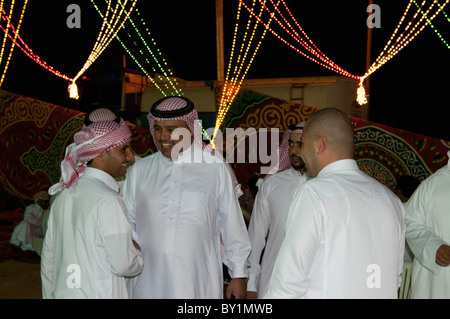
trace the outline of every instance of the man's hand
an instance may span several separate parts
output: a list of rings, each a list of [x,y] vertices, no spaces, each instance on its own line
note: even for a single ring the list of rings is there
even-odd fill
[[[435,262],[440,266],[444,267],[449,266],[450,262],[450,246],[446,245],[441,245],[437,251],[436,253],[436,257]]]
[[[243,299],[246,297],[247,289],[246,282],[246,278],[233,278],[228,285],[226,295],[227,299],[231,299],[233,294],[235,299]]]
[[[246,299],[258,299],[258,295],[256,291],[247,291],[247,294]]]

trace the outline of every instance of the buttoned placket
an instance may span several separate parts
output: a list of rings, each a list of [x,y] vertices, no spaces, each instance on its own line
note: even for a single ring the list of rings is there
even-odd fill
[[[181,205],[180,201],[181,195],[181,180],[183,164],[181,161],[171,162],[169,181],[169,196],[167,208],[167,217],[165,229],[164,247],[164,251],[168,254],[174,253],[173,252],[175,244],[176,226],[178,218],[180,214]]]

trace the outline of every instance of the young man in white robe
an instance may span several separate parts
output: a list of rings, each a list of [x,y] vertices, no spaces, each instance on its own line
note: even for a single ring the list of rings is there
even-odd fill
[[[57,196],[52,204],[41,255],[41,273],[43,298],[95,299],[100,298],[128,298],[125,277],[137,276],[143,268],[143,257],[138,245],[132,241],[132,231],[127,219],[127,214],[123,198],[118,194],[119,186],[115,178],[125,175],[127,168],[135,159],[130,147],[131,133],[125,122],[108,109],[100,108],[86,115],[84,127],[74,135],[74,142],[67,147],[65,157],[61,164],[63,180],[50,188],[49,193]]]
[[[223,299],[223,264],[227,265],[231,280],[227,288],[226,298],[244,298],[246,294],[246,284],[247,272],[245,264],[250,250],[250,241],[237,197],[235,178],[231,170],[220,155],[216,155],[210,147],[203,144],[197,113],[192,102],[184,97],[168,97],[155,102],[148,116],[150,132],[158,149],[157,152],[136,162],[129,171],[123,189],[123,194],[129,213],[129,218],[144,256],[145,267],[140,275],[130,281],[130,291],[132,298],[180,298],[184,299],[201,298]]]
[[[276,173],[267,175],[262,183],[256,196],[248,230],[251,242],[252,250],[248,259],[249,271],[249,277],[247,285],[247,299],[255,299],[265,294],[267,290],[275,261],[280,247],[284,237],[287,214],[295,192],[298,187],[307,180],[305,164],[299,155],[300,149],[300,140],[302,131],[305,121],[296,125],[290,126],[284,134],[280,148],[280,156],[278,169]]]
[[[21,248],[24,251],[34,250],[32,243],[34,239],[42,239],[44,236],[42,221],[45,210],[49,207],[50,197],[47,191],[38,191],[33,197],[34,203],[26,207],[24,213],[24,219],[15,227],[10,240],[10,243]]]
[[[397,292],[401,279],[405,238],[404,208],[398,197],[389,189],[364,173],[360,171],[354,157],[354,133],[348,117],[344,112],[333,108],[325,108],[314,113],[307,121],[302,133],[300,155],[305,163],[310,180],[299,186],[288,214],[285,237],[276,260],[268,291],[263,298],[397,298]]]
[[[421,183],[412,196],[405,205],[406,209],[406,239],[414,255],[412,274],[412,285],[411,298],[424,299],[450,299],[450,213],[449,209],[450,205],[450,159],[448,164],[437,171]],[[450,151],[446,154],[450,157]]]

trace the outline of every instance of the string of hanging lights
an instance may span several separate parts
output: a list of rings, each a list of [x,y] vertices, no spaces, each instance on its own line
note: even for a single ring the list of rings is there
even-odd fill
[[[3,14],[2,19],[6,21],[10,26],[12,35],[8,32],[7,34],[6,28],[0,25],[0,29],[4,31],[15,45],[25,53],[31,59],[42,67],[46,69],[51,72],[57,76],[62,78],[71,82],[72,80],[71,78],[50,66],[38,55],[28,46],[19,34],[18,30],[16,30],[14,26],[7,16],[3,8]]]
[[[294,23],[290,24],[277,5],[272,12],[266,5],[266,1],[260,0],[259,1],[264,9],[271,14],[271,19],[275,20],[277,23],[296,43],[291,43],[275,31],[256,14],[253,9],[240,0],[239,3],[256,19],[268,30],[280,40],[291,48],[312,61],[324,67],[342,75],[359,80],[359,85],[357,91],[357,102],[362,105],[367,103],[367,98],[364,86],[365,79],[400,52],[407,45],[431,22],[450,0],[446,0],[443,5],[439,5],[437,11],[430,15],[430,12],[437,1],[434,1],[425,12],[417,11],[402,33],[397,38],[396,36],[414,0],[410,0],[393,34],[376,60],[362,76],[354,75],[339,66],[322,52],[312,41],[300,26],[283,0],[280,1]],[[419,16],[419,12],[423,13],[420,17],[419,21],[414,25],[414,20]],[[421,7],[425,6],[426,0],[422,3]],[[300,32],[295,31],[294,24]],[[274,13],[281,17],[279,20]],[[238,91],[239,87],[233,89]],[[226,115],[221,114],[222,118]],[[273,0],[269,1],[273,4]]]
[[[322,66],[335,72],[354,79],[359,79],[359,76],[350,73],[338,65],[322,52],[314,43],[301,27],[290,11],[285,2],[281,0],[284,7],[293,21],[296,27],[300,30],[301,34],[299,34],[282,13],[278,6],[275,9],[277,14],[281,17],[285,24],[275,16],[274,19],[283,30],[304,48],[308,52],[303,52],[298,48],[288,42],[275,32],[272,32],[276,37],[304,56]],[[264,4],[264,8],[269,12],[271,11]]]
[[[450,48],[448,44],[431,22],[441,11],[449,22],[449,18],[443,10],[450,0],[445,0],[442,5],[435,0],[426,8],[427,0],[422,1],[420,5],[414,0],[410,0],[398,24],[389,40],[377,58],[362,76],[354,75],[340,67],[319,49],[301,27],[287,6],[284,0],[279,0],[276,4],[270,0],[273,9],[269,9],[268,0],[254,0],[251,7],[240,0],[239,4],[230,57],[225,82],[223,86],[213,138],[214,138],[240,88],[267,31],[269,31],[285,44],[312,61],[339,74],[359,80],[359,85],[357,91],[357,100],[360,105],[367,103],[364,85],[365,79],[372,74],[406,47],[427,25],[431,26],[445,45]],[[154,52],[130,16],[138,0],[133,0],[129,11],[125,7],[129,0],[118,1],[114,9],[111,5],[111,1],[106,0],[108,8],[103,16],[93,0],[91,1],[104,20],[96,42],[92,51],[83,67],[73,79],[52,68],[29,48],[18,34],[28,0],[24,4],[17,29],[10,23],[15,0],[12,0],[9,17],[3,9],[4,0],[0,0],[0,7],[3,12],[2,19],[7,22],[6,27],[0,26],[5,33],[0,54],[0,64],[6,50],[7,36],[13,41],[0,82],[1,87],[15,45],[42,67],[71,82],[69,89],[72,98],[79,98],[75,82],[89,67],[98,57],[114,38],[117,38],[126,51],[146,75],[165,96],[168,90],[173,90],[172,94],[182,95],[181,89],[177,88],[176,80],[162,55],[159,49]],[[126,20],[130,21],[132,27],[146,50],[138,49],[139,54],[152,69],[156,76],[161,80],[165,77],[168,81],[161,81],[165,89],[160,88],[131,51],[117,35],[120,29],[124,29]],[[238,51],[237,38],[242,12],[240,8],[245,8],[250,14],[240,48]],[[153,45],[157,46],[145,22],[136,8],[137,20],[141,23]],[[287,40],[270,26],[272,21],[276,22],[289,36],[294,42]],[[417,10],[405,27],[406,17],[412,6],[412,2],[417,6]],[[260,41],[255,45],[258,26],[264,26]],[[269,14],[268,22],[264,22],[262,16],[265,11]],[[287,12],[284,16],[279,6],[280,2]],[[257,14],[257,3],[262,4]],[[127,37],[132,38],[130,33],[127,29]],[[145,56],[144,51],[149,53],[151,57]],[[138,48],[136,41],[131,42]],[[233,68],[234,58],[236,62]],[[291,24],[288,19],[292,20]]]
[[[51,66],[32,50],[19,34],[18,29],[17,31],[5,12],[4,7],[1,12],[3,12],[2,19],[6,21],[7,23],[6,27],[0,24],[0,29],[11,39],[14,44],[36,63],[50,72],[72,83],[74,82],[74,79],[62,73]],[[116,37],[125,50],[133,59],[143,72],[152,80],[152,78],[138,60],[125,45],[117,35]],[[174,79],[175,84],[172,84],[174,93],[182,95],[181,89],[178,89],[176,79]],[[104,17],[93,0],[91,0],[103,20]],[[136,31],[142,39],[143,42],[145,42],[135,24]],[[160,70],[165,70],[161,63],[157,62]],[[168,78],[173,75],[169,69],[170,75],[164,75]],[[166,93],[160,88],[161,93],[166,96]],[[154,82],[154,85],[159,89],[158,83]],[[163,59],[164,66],[168,63]],[[141,21],[145,26],[145,23],[141,17]],[[136,48],[138,43],[134,42]],[[142,55],[142,51],[140,48],[139,51]],[[157,70],[153,68],[153,69],[156,74]],[[128,20],[132,21],[131,16]],[[157,61],[155,56],[153,60]],[[152,51],[149,47],[148,51]],[[156,50],[160,53],[160,49]],[[148,28],[145,29],[149,32]],[[150,39],[154,42],[153,38]]]
[[[222,92],[213,135],[211,141],[213,144],[217,133],[232,103],[240,89],[243,81],[259,49],[267,31],[267,27],[265,27],[262,33],[261,38],[255,46],[253,53],[249,53],[252,44],[255,37],[256,31],[260,23],[262,15],[264,11],[262,6],[253,27],[253,29],[250,33],[252,23],[251,16],[247,22],[246,27],[241,46],[236,58],[236,63],[232,75],[231,72],[237,44],[237,36],[240,23],[241,10],[242,0],[239,3],[231,51],[231,54],[227,70],[225,81],[222,88]],[[269,25],[273,18],[273,14],[270,15],[267,25]],[[253,8],[254,8],[257,0],[253,0]],[[247,66],[244,68],[247,58],[248,58]]]
[[[145,50],[138,46],[138,42],[132,40],[132,36],[124,24],[123,29],[126,33],[126,35],[131,41],[134,44],[135,48],[141,57],[151,69],[165,87],[165,89],[161,88],[159,84],[148,73],[146,68],[142,65],[138,59],[126,45],[124,41],[116,34],[116,38],[127,53],[141,70],[150,80],[161,93],[164,97],[167,95],[166,91],[170,92],[171,95],[183,95],[181,88],[178,88],[178,83],[167,63],[167,62],[162,55],[160,50],[157,48],[155,40],[151,34],[137,7],[135,7],[134,11],[138,17],[138,19],[144,28],[147,34],[147,39],[151,40],[152,44],[156,49],[156,54],[151,48],[142,34],[137,25],[134,21],[131,16],[127,19],[131,25],[132,29],[137,35]],[[102,18],[104,16],[96,4],[94,0],[90,0],[96,10]],[[144,51],[150,52],[151,58],[146,57]]]
[[[168,65],[161,53],[161,49],[157,48],[156,42],[141,15],[137,7],[135,7],[134,11],[138,17],[139,20],[146,33],[147,39],[151,40],[152,45],[156,48],[156,55],[153,51],[143,35],[143,32],[139,31],[137,24],[134,21],[131,16],[128,19],[135,33],[137,34],[140,41],[144,46],[146,50],[141,49],[135,40],[131,41],[140,55],[151,68],[155,75],[162,82],[166,89],[161,88],[160,86],[147,71],[135,56],[117,34],[116,38],[127,53],[146,76],[161,93],[163,96],[172,95],[183,95],[182,89],[178,87],[177,79],[174,76],[172,70]],[[103,14],[96,4],[94,0],[90,0],[99,14],[103,19]],[[206,139],[211,140],[205,129],[200,125],[203,135]],[[132,39],[132,36],[124,24],[122,27],[126,33],[128,38]],[[147,50],[151,56],[150,60],[144,53]],[[153,65],[156,64],[157,68]]]
[[[414,0],[410,0],[404,13],[391,37],[380,54],[374,62],[360,79],[357,102],[361,105],[366,104],[367,102],[363,85],[364,80],[396,55],[412,41],[443,9],[447,5],[450,0],[446,0],[443,5],[438,8],[427,20],[423,16],[428,16],[433,7],[436,2],[434,0],[431,5],[413,26],[414,21],[419,14],[419,10],[415,13],[412,19],[405,27],[402,33],[395,37],[407,14]],[[420,5],[424,6],[426,0]],[[423,25],[420,25],[424,19]]]
[[[125,0],[121,10],[119,12],[119,3],[118,1],[109,19],[108,18],[111,6],[111,1],[108,1],[108,5],[99,34],[92,50],[86,62],[74,78],[68,88],[70,98],[79,99],[78,90],[76,85],[76,81],[92,64],[100,55],[114,38],[125,22],[127,20],[135,5],[138,0],[133,0],[130,9],[125,13],[124,7],[129,0]]]
[[[450,46],[441,34],[431,22],[426,15],[422,10],[418,3],[414,0],[413,0],[420,13],[422,14],[427,21],[430,26],[434,31],[447,48],[450,49]],[[442,13],[447,20],[449,23],[450,21],[450,19],[445,12],[445,11],[442,10]],[[438,1],[436,1],[437,5],[441,7],[441,6]]]
[[[17,27],[17,32],[15,33],[13,41],[12,41],[8,56],[6,59],[6,61],[0,81],[0,87],[2,86],[11,58],[15,45],[16,41],[22,22],[25,12],[27,6],[28,0],[25,0],[22,9],[21,13]],[[10,7],[9,15],[7,19],[8,22],[5,29],[5,34],[3,39],[2,46],[0,52],[0,65],[2,62],[4,53],[6,49],[6,43],[9,33],[10,23],[15,3],[15,0],[12,0]],[[3,6],[4,2],[5,1],[1,0],[0,5],[0,11],[4,13]]]

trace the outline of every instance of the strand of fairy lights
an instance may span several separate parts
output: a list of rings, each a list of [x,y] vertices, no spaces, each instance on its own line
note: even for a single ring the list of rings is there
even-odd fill
[[[157,65],[166,79],[167,79],[173,90],[172,95],[183,95],[182,89],[178,87],[178,81],[174,76],[172,70],[167,63],[166,59],[161,55],[161,50],[157,49],[157,52],[162,61],[161,64],[151,49],[147,42],[144,38],[131,17],[130,16],[129,21],[138,35],[140,39],[144,46],[150,54],[153,60]],[[155,39],[151,36],[149,28],[146,25],[146,23],[140,15],[141,15],[137,7],[136,6],[135,11],[138,16],[141,23],[145,28],[147,35],[151,40],[154,47],[157,47]],[[147,63],[151,65],[152,69],[161,81],[163,79],[161,76],[150,62],[144,55],[143,50],[138,50],[141,55],[143,56]],[[211,140],[205,129],[200,125],[201,129],[204,136],[209,140]],[[165,85],[166,89],[171,90],[166,82]],[[131,38],[130,32],[127,32],[128,37]],[[160,91],[165,96],[166,96],[166,92]],[[133,42],[137,48],[137,44],[134,40]],[[165,72],[167,68],[169,75]],[[165,67],[161,66],[164,64]]]
[[[407,6],[407,7],[397,25],[393,33],[381,52],[375,61],[371,66],[366,72],[366,73],[360,80],[359,86],[357,90],[357,101],[359,105],[367,104],[367,100],[365,90],[363,85],[365,78],[375,71],[374,67],[376,64],[384,54],[384,52],[388,50],[389,46],[400,28],[408,12],[412,2],[410,1]],[[369,71],[373,70],[370,74],[367,72],[371,72]]]
[[[393,45],[388,50],[384,50],[375,61],[366,73],[361,79],[361,83],[368,76],[374,72],[398,53],[416,37],[437,15],[444,7],[450,0],[447,0],[423,25],[419,27],[420,24],[424,18],[423,14],[419,20],[410,30],[406,36],[400,35]],[[413,18],[404,29],[407,31],[413,23],[413,19],[414,20],[418,14],[417,11]],[[402,19],[396,29],[397,31],[403,21],[403,18],[406,14],[413,0],[411,0],[408,5],[407,10],[406,10]],[[428,15],[434,4],[434,2],[428,9],[425,13],[426,17]],[[394,32],[393,36],[391,37],[390,42],[393,38],[396,32]],[[422,7],[425,2],[425,0],[422,4]],[[416,31],[414,30],[419,29]],[[386,51],[386,53],[383,52]]]
[[[169,76],[166,72],[162,65],[157,58],[141,34],[136,25],[131,17],[127,20],[131,23],[135,31],[138,35],[141,41],[152,56],[153,60],[155,61],[165,77],[167,78],[173,89],[172,95],[183,95],[181,88],[177,88],[178,84],[176,78],[171,79],[170,76],[173,77],[172,70],[168,66],[167,62],[161,54],[161,50],[157,49],[159,55],[162,60],[164,65],[168,68]],[[117,34],[116,38],[120,43],[125,50],[143,72],[153,83],[160,91],[165,97],[167,95],[146,71],[120,38]],[[145,31],[147,31],[147,35],[151,38],[154,46],[156,47],[156,43],[153,37],[151,37],[148,27],[145,27]],[[93,0],[90,1],[103,19],[103,15]],[[208,140],[212,140],[211,139],[204,128],[200,125],[203,134]],[[153,65],[151,65],[152,69],[159,78],[162,79]],[[131,38],[131,34],[127,31],[124,24],[123,28],[127,33],[128,37]],[[136,14],[140,17],[140,13],[137,7],[135,9]],[[140,20],[143,26],[147,25],[146,24],[141,17]],[[149,65],[150,63],[147,57],[143,57]],[[143,51],[139,48],[139,53],[143,56]],[[169,89],[167,83],[165,85],[166,89]],[[134,44],[137,48],[137,43],[133,41]]]
[[[126,46],[122,40],[116,35],[116,38],[122,46],[127,53],[134,61],[143,72],[151,81],[160,92],[164,95],[166,95],[162,89],[160,87],[147,72],[146,70],[137,59]],[[100,12],[98,8],[94,2],[94,5],[98,12],[101,16],[103,19],[103,13]]]
[[[414,3],[422,15],[424,15],[424,17],[427,21],[430,26],[447,48],[450,49],[450,46],[440,33],[431,22],[425,14],[421,9],[421,8],[417,3],[415,0],[413,0],[414,2]],[[450,22],[450,20],[446,13],[442,10],[443,15],[446,17],[449,22]],[[439,2],[437,0],[436,3],[440,6]]]
[[[231,62],[233,58],[236,45],[236,42],[238,29],[241,10],[241,5],[239,2],[238,9],[236,19],[236,23],[235,25],[233,38],[232,42],[231,51],[229,62],[227,70],[226,79],[224,86],[222,90],[222,94],[218,112],[216,119],[216,123],[212,139],[212,146],[215,147],[214,142],[218,129],[223,121],[224,118],[226,114],[224,111],[223,102],[223,98],[224,94],[227,94],[227,91],[225,87],[227,84],[230,74],[231,66]]]
[[[173,75],[172,70],[167,63],[166,59],[162,56],[161,51],[157,49],[158,54],[161,59],[162,63],[158,60],[156,56],[153,52],[145,39],[141,34],[139,30],[132,19],[130,17],[129,21],[132,25],[136,33],[138,34],[139,38],[144,45],[144,46],[151,55],[152,59],[157,65],[161,71],[164,76],[172,87],[175,94],[179,95],[183,95],[182,90],[176,86],[178,86],[177,79]],[[140,16],[140,12],[136,9],[136,13],[139,17],[139,19],[143,26],[144,26],[148,36],[152,41],[154,46],[156,47],[156,43],[154,39],[151,35],[149,30],[144,20]],[[156,69],[152,66],[153,72],[154,70],[156,77],[157,75],[161,81],[163,78],[159,74]],[[139,52],[144,57],[144,52],[140,49]],[[145,57],[146,62],[151,65],[150,61]],[[131,38],[130,32],[127,37]],[[169,89],[168,85],[165,84],[166,88]],[[167,69],[169,74],[167,74],[166,69]]]
[[[405,47],[436,17],[438,13],[442,11],[445,6],[450,0],[446,0],[444,4],[440,6],[438,10],[419,28],[421,21],[425,19],[423,15],[412,29],[409,32],[405,37],[401,36],[394,42],[397,44],[391,47],[387,50],[386,54],[382,54],[385,50],[380,54],[376,60],[367,71],[360,79],[360,84],[359,88],[361,88],[364,80],[366,78],[378,69],[397,54]],[[400,26],[413,0],[410,0],[407,8],[394,33],[389,41],[389,44]],[[367,103],[367,99],[361,95],[358,98],[358,103],[362,105]],[[432,8],[434,4],[434,2],[426,12],[425,11],[425,16],[428,16],[429,12]],[[405,31],[409,29],[410,25],[416,16],[415,14],[413,20],[410,21],[405,29]],[[418,28],[415,32],[414,30]]]
[[[418,10],[414,15],[412,20],[407,24],[403,33],[399,35],[399,37],[394,41],[394,45],[389,47],[386,54],[381,53],[379,57],[376,59],[375,63],[379,61],[380,62],[384,63],[389,60],[409,43],[421,30],[415,32],[411,38],[411,35],[417,28],[423,19],[423,15],[420,19],[412,28],[409,27],[413,24],[414,18],[415,20],[419,13]],[[430,11],[433,5],[427,10],[426,15]],[[405,32],[410,29],[406,36],[404,36]],[[427,1],[425,0],[422,5]],[[422,29],[427,25],[425,24]],[[409,3],[411,4],[413,0]]]
[[[5,35],[3,39],[2,46],[0,52],[0,64],[1,64],[6,45],[7,35],[9,29],[9,25],[8,23],[6,30]],[[11,18],[12,14],[13,7],[14,5],[14,0],[11,5],[9,16],[9,20]],[[0,5],[0,6],[3,10],[3,4],[4,2],[5,1],[1,0]]]
[[[232,63],[236,46],[237,33],[239,26],[240,15],[241,9],[241,4],[239,4],[237,17],[232,45],[231,55],[229,61],[226,78],[222,90],[221,100],[220,100],[218,112],[216,119],[216,123],[213,135],[212,141],[214,142],[215,138],[220,126],[221,125],[228,110],[229,109],[228,102],[232,100],[232,97],[238,89],[236,86],[237,76],[233,76],[230,81],[230,72],[232,68]],[[237,59],[236,65],[234,69],[234,74],[242,70],[242,64],[244,63],[244,59],[241,60],[243,49],[244,51],[244,44],[247,38],[251,23],[251,18],[247,22],[245,32]],[[246,56],[253,38],[252,37],[249,41],[245,55]],[[241,63],[240,68],[239,65],[240,61]],[[253,5],[256,3],[253,1]],[[254,32],[256,28],[256,24],[254,30]]]
[[[406,37],[399,42],[400,48],[398,45],[393,47],[389,47],[387,51],[389,54],[381,60],[383,65],[395,55],[411,41],[426,25],[426,23],[422,28],[411,37],[410,38],[411,34],[417,26],[413,27]],[[367,103],[364,86],[363,87],[363,82],[365,78],[364,76],[352,76],[356,79],[360,78],[360,84],[357,92],[358,98],[358,102],[362,102],[359,104],[363,104]],[[342,72],[341,73],[339,69],[335,70],[335,71],[344,75],[349,76],[349,75],[345,73],[346,71]],[[402,22],[409,8],[409,5],[403,16],[400,22]],[[397,34],[398,27],[392,36],[391,39]],[[325,55],[323,61],[328,61],[328,59]],[[386,47],[388,47],[391,41],[389,41]],[[414,20],[418,13],[417,12],[413,19]],[[432,5],[427,12],[432,9]],[[290,12],[286,5],[286,9],[288,10],[289,14]],[[291,13],[291,16],[295,22],[295,20]],[[407,29],[412,22],[410,23],[406,29]],[[384,56],[381,53],[380,56]],[[418,22],[420,23],[422,19]],[[303,34],[307,37],[305,33]]]
[[[11,46],[6,62],[3,72],[2,76],[0,79],[0,87],[2,86],[10,61],[15,45],[17,35],[15,35],[14,39],[12,42]],[[3,55],[5,50],[7,37],[8,37],[8,32],[10,24],[8,23],[5,31],[5,35],[3,40],[2,47],[0,53],[0,64],[3,59]],[[17,33],[19,32],[25,12],[25,10],[27,6],[28,0],[25,0],[24,3],[18,24],[17,29]],[[8,19],[10,21],[13,13],[13,9],[15,4],[14,0],[11,3],[10,11]],[[2,0],[0,4],[0,11],[3,11],[3,5],[4,1]]]
[[[243,66],[248,54],[250,48],[253,41],[254,35],[256,31],[257,26],[256,24],[249,39],[249,44],[244,48],[244,44],[247,38],[251,24],[251,20],[249,19],[246,26],[246,30],[242,41],[243,43],[240,50],[234,70],[235,76],[231,79],[230,83],[225,83],[224,87],[224,91],[223,98],[221,105],[227,104],[237,92],[237,85],[238,77],[242,70]],[[229,84],[229,89],[227,89],[227,84]]]
[[[70,97],[76,99],[80,98],[79,97],[77,87],[75,83],[77,78],[86,70],[95,60],[97,55],[96,47],[97,48],[99,43],[103,42],[104,35],[103,34],[104,30],[107,20],[109,12],[109,8],[111,7],[111,1],[109,1],[108,4],[108,8],[107,13],[104,18],[102,22],[102,24],[100,32],[97,37],[94,47],[89,56],[83,67],[73,79],[71,84],[69,85],[69,89]],[[112,19],[116,18],[115,17],[116,11],[114,11]],[[117,11],[117,7],[116,5],[116,9]]]
[[[256,18],[259,22],[265,26],[266,30],[268,30],[285,44],[310,60],[330,70],[355,79],[360,79],[361,76],[354,75],[339,66],[329,58],[321,51],[317,47],[306,34],[295,19],[283,0],[281,0],[284,6],[297,27],[298,27],[306,39],[305,41],[293,28],[287,21],[285,17],[281,13],[276,5],[276,12],[280,14],[282,18],[288,26],[286,28],[281,22],[281,21],[274,16],[275,12],[271,12],[267,7],[267,6],[260,1],[265,9],[269,12],[273,18],[294,40],[301,44],[310,54],[304,52],[284,39],[267,24],[256,15],[253,10],[240,0],[242,4],[252,16]],[[288,31],[288,27],[293,31]],[[273,5],[273,1],[270,1]]]
[[[161,52],[158,48],[157,51],[163,62],[161,64],[147,43],[131,17],[127,20],[130,22],[133,28],[138,35],[140,39],[147,51],[151,54],[153,61],[155,61],[158,67],[166,78],[171,86],[173,91],[171,94],[173,95],[175,94],[182,95],[182,90],[177,87],[178,84],[175,78],[172,81],[171,77],[173,77],[172,71],[169,67],[169,74],[168,76],[162,64],[168,68],[166,60],[162,57]],[[116,38],[130,57],[134,60],[137,65],[150,80],[161,93],[165,96],[167,95],[163,89],[158,85],[148,73],[131,51],[120,38],[117,34]],[[156,42],[150,34],[148,27],[145,27],[147,34],[152,41],[154,46],[156,47]],[[103,14],[93,0],[90,1],[94,6],[102,18]],[[150,62],[148,58],[144,56],[143,50],[138,48],[138,52],[142,55],[147,63],[150,64]],[[159,78],[162,79],[158,72],[153,65],[151,65],[152,69]],[[128,36],[131,40],[131,35],[126,29],[124,24],[123,28],[127,33]],[[140,15],[137,6],[134,10],[139,17]],[[145,21],[141,18],[139,18],[143,26],[145,26]],[[164,84],[167,90],[171,90],[165,82]],[[135,46],[138,47],[138,44],[134,41],[132,41]]]
[[[122,40],[116,35],[116,38],[125,50],[136,63],[139,67],[144,73],[153,83],[157,89],[158,89],[165,95],[164,91],[158,85],[147,72],[145,68],[143,68],[139,61],[137,59],[126,46]],[[91,1],[99,14],[103,18],[104,16],[95,3],[91,0]]]
[[[50,66],[38,55],[28,46],[19,34],[15,29],[12,23],[6,15],[4,9],[2,9],[3,13],[2,19],[8,21],[8,26],[10,27],[14,37],[6,30],[1,24],[0,27],[8,36],[13,42],[19,48],[29,57],[35,62],[47,70],[51,72],[57,76],[62,78],[73,83],[73,79]],[[139,62],[120,39],[118,36],[116,37],[127,52],[146,75],[151,79],[152,79],[146,71]],[[161,70],[165,70],[158,61],[151,50],[148,46],[134,23],[133,25],[142,41],[147,47],[148,51],[152,54],[153,58],[158,64]],[[97,10],[103,19],[103,15],[93,1],[91,0]],[[176,95],[177,94],[183,95],[180,88],[178,91],[174,85]],[[170,76],[173,76],[171,68],[168,69]],[[167,63],[163,57],[161,56],[163,60],[164,65],[167,66]],[[163,95],[167,95],[164,91],[160,90]],[[145,22],[140,18],[142,24],[145,25]],[[150,35],[148,28],[146,28],[148,35]],[[178,85],[175,77],[174,79],[175,84]],[[161,55],[161,50],[157,50],[160,55]],[[158,87],[158,83],[154,83],[156,87]],[[153,44],[156,45],[152,37]],[[142,54],[142,50],[138,51]],[[156,74],[157,71],[153,68]],[[138,11],[137,13],[139,16],[140,14]],[[131,22],[132,20],[130,17],[129,19]],[[129,37],[132,36],[128,33]],[[149,63],[148,59],[145,60]],[[135,42],[133,43],[137,46]],[[137,11],[137,8],[134,9]],[[166,77],[168,77],[166,73]]]
[[[362,105],[367,103],[366,92],[363,84],[365,79],[397,54],[413,40],[436,16],[450,0],[447,0],[430,18],[426,18],[424,24],[420,27],[420,23],[424,20],[424,16],[427,17],[434,4],[432,4],[415,25],[411,27],[419,12],[416,12],[414,16],[399,37],[394,39],[407,14],[413,0],[410,1],[393,34],[376,60],[362,77],[351,74],[340,67],[319,50],[306,34],[294,18],[284,2],[283,3],[289,14],[295,23],[307,40],[302,39],[282,15],[277,6],[276,9],[289,28],[284,27],[276,17],[271,13],[271,19],[274,18],[281,27],[295,40],[303,46],[306,50],[312,54],[312,57],[301,51],[277,34],[269,25],[264,23],[260,17],[261,13],[257,16],[253,11],[240,0],[238,10],[237,21],[239,21],[241,4],[249,11],[251,15],[257,19],[268,30],[290,47],[316,63],[341,74],[360,80],[357,92],[357,102]],[[224,86],[221,102],[219,109],[213,140],[217,131],[221,124],[229,108],[229,104],[224,107],[224,101],[228,102],[232,101],[235,92],[239,91],[240,85],[235,85],[236,79],[230,84],[226,82]],[[237,22],[232,47],[232,58],[234,53],[238,23]],[[266,5],[259,0],[269,13]],[[227,79],[228,81],[230,66],[227,72]],[[292,29],[293,35],[288,29]],[[244,76],[240,78],[243,80]],[[422,5],[426,2],[425,0]]]
[[[412,20],[407,26],[399,38],[395,40],[393,45],[391,47],[390,45],[395,36],[407,13],[412,2],[410,2],[401,19],[396,29],[380,55],[378,59],[366,73],[365,75],[361,76],[352,75],[338,66],[319,50],[304,32],[294,18],[285,3],[283,2],[284,6],[297,26],[305,37],[316,50],[315,50],[303,40],[282,15],[277,7],[277,11],[282,17],[288,27],[292,29],[295,36],[275,18],[279,25],[293,38],[317,58],[323,62],[321,62],[301,51],[280,36],[268,26],[266,26],[276,37],[295,50],[316,63],[338,73],[360,80],[360,83],[357,92],[357,100],[359,104],[366,104],[367,102],[365,91],[363,84],[364,80],[372,73],[393,57],[419,34],[428,23],[441,11],[448,1],[447,1],[426,23],[415,32],[420,23],[423,19],[423,16],[416,25],[404,36],[403,35],[409,28],[419,12],[415,14]],[[245,8],[256,17],[256,15],[247,7]],[[431,5],[426,14],[432,9],[433,5]]]
[[[43,61],[39,55],[35,54],[31,48],[27,45],[19,34],[15,29],[12,23],[8,19],[4,10],[2,10],[5,15],[6,16],[2,16],[2,19],[7,20],[10,25],[12,34],[13,33],[14,37],[8,32],[8,37],[14,42],[16,46],[20,49],[29,57],[35,62],[44,68],[51,72],[57,76],[69,81],[72,81],[72,79],[66,75],[63,74],[47,64],[47,62]],[[0,25],[0,27],[6,34],[6,29]]]
[[[348,73],[338,66],[321,51],[312,41],[307,35],[298,23],[286,5],[284,1],[282,1],[283,4],[288,13],[305,38],[306,42],[289,23],[280,10],[277,7],[276,9],[278,13],[289,28],[284,27],[279,20],[275,18],[278,24],[293,38],[298,42],[311,53],[327,64],[332,68],[336,68],[339,71],[343,73]],[[294,35],[288,30],[290,29],[293,31]]]
[[[247,37],[251,23],[251,15],[249,18],[244,37],[239,54],[237,58],[237,63],[234,69],[234,74],[230,81],[230,71],[232,68],[232,60],[235,52],[237,33],[240,18],[241,6],[241,1],[238,6],[238,10],[231,53],[225,82],[222,90],[222,94],[213,135],[211,142],[213,142],[218,131],[233,101],[236,96],[249,69],[259,49],[267,31],[267,28],[264,29],[261,38],[251,56],[247,65],[247,66],[241,76],[240,76],[246,59],[249,54],[250,47],[260,20],[256,19],[254,28],[249,38],[249,43],[244,50],[245,41]],[[271,15],[268,23],[272,22],[273,15]],[[263,11],[261,7],[259,17],[262,15]],[[253,8],[255,4],[255,0],[253,2]]]
[[[97,38],[96,42],[92,51],[84,65],[78,73],[73,79],[72,84],[69,85],[70,98],[79,99],[77,87],[75,83],[78,78],[85,72],[100,55],[106,48],[109,44],[116,36],[118,32],[123,26],[123,25],[128,18],[134,7],[137,1],[138,0],[133,0],[130,8],[128,12],[127,11],[119,24],[119,22],[125,9],[121,9],[117,16],[117,12],[119,7],[119,3],[117,3],[113,12],[112,13],[110,21],[107,20],[109,13],[111,5],[111,1],[108,2],[107,12],[104,17],[100,32]],[[125,0],[124,7],[128,1]],[[105,32],[105,26],[108,26]]]
[[[447,12],[443,11],[443,8],[442,9],[442,13],[447,20],[449,23],[450,21],[450,17],[445,13]],[[435,1],[438,3],[439,7],[441,7],[443,6],[441,6],[437,0]]]
[[[283,20],[286,23],[287,27],[282,24],[280,20],[274,17],[275,21],[296,41],[304,47],[312,56],[309,56],[305,53],[296,48],[294,49],[309,59],[317,63],[322,66],[335,72],[354,79],[359,79],[359,76],[354,75],[345,70],[335,63],[320,50],[307,35],[293,16],[286,4],[283,0],[281,0],[286,10],[295,24],[299,29],[305,38],[304,40],[291,25],[284,16],[278,7],[276,7],[276,10]],[[288,42],[283,39],[271,29],[269,30],[277,37],[286,43]],[[270,11],[266,6],[266,10],[270,13]],[[322,62],[317,61],[318,58]],[[274,2],[270,0],[272,3]]]

